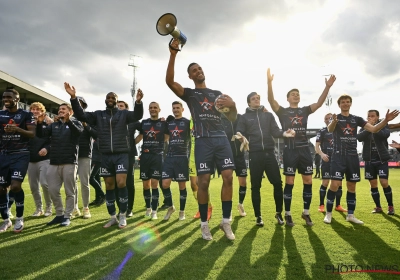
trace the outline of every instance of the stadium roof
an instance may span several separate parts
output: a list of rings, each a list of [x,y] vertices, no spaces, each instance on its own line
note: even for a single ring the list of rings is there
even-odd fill
[[[27,83],[0,70],[0,89],[3,93],[7,87],[12,87],[19,92],[20,96],[20,102],[28,105],[34,102],[40,102],[44,104],[47,110],[53,113],[56,113],[58,109],[58,106],[66,101],[59,98],[50,94],[31,85]]]

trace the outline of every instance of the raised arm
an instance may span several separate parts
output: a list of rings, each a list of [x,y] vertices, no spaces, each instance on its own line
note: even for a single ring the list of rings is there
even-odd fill
[[[138,89],[138,91],[136,95],[136,100],[135,102],[133,111],[127,111],[127,123],[133,123],[139,121],[143,116],[143,105],[142,101],[141,101],[143,97],[143,93],[141,89]]]
[[[268,92],[268,101],[273,111],[276,112],[278,111],[280,106],[276,100],[275,101],[273,91],[272,87],[272,83],[274,76],[275,75],[271,75],[270,70],[270,68],[268,68],[267,73]]]
[[[64,81],[64,87],[66,91],[70,96],[71,105],[74,113],[75,118],[82,122],[85,122],[91,125],[96,125],[96,118],[94,113],[88,113],[84,112],[79,102],[76,97],[76,89],[68,83]]]
[[[379,131],[385,127],[388,123],[388,122],[392,120],[398,116],[400,112],[398,110],[394,110],[390,112],[388,109],[385,118],[379,123],[375,125],[374,126],[368,123],[365,124],[364,129],[370,131],[370,132],[375,133]]]
[[[166,76],[166,83],[171,90],[179,97],[181,98],[184,94],[184,89],[179,83],[175,82],[174,77],[174,71],[176,55],[177,55],[178,51],[173,49],[169,46],[170,53],[170,57],[167,69]],[[173,48],[178,49],[179,47],[179,40],[176,39],[175,38],[171,44]]]
[[[326,85],[324,89],[317,102],[310,105],[311,111],[313,113],[323,105],[326,99],[330,89],[336,79],[335,75],[331,75],[329,79],[325,78],[325,83]]]

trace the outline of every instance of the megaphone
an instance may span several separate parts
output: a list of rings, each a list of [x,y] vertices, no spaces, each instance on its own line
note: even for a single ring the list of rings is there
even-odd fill
[[[175,48],[171,46],[173,39],[178,39],[180,44],[181,44],[181,48],[186,44],[187,38],[177,27],[177,20],[174,14],[170,13],[166,13],[159,18],[156,25],[156,29],[159,34],[163,36],[170,35],[173,37],[169,43],[170,47],[175,50],[180,51],[180,49],[175,49]]]

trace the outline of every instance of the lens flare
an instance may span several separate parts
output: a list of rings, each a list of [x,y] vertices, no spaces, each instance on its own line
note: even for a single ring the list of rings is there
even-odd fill
[[[135,229],[135,235],[134,240],[131,244],[134,251],[134,252],[139,253],[147,253],[151,251],[160,244],[161,240],[160,235],[156,228],[152,225],[148,223],[143,222],[143,223],[138,224]]]

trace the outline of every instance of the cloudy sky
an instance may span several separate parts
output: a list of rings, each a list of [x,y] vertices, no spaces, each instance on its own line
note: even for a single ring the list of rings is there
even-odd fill
[[[164,13],[170,12],[176,15],[179,27],[188,37],[187,44],[177,56],[175,79],[185,87],[192,87],[192,82],[187,77],[186,68],[189,63],[198,62],[205,71],[207,86],[232,96],[236,102],[239,112],[245,112],[247,93],[255,90],[262,95],[262,103],[269,107],[266,95],[266,71],[269,66],[275,75],[274,90],[276,99],[283,106],[287,106],[286,93],[291,88],[299,88],[303,106],[316,102],[325,85],[324,75],[334,73],[338,79],[330,91],[333,101],[330,111],[339,112],[335,101],[340,94],[346,93],[354,96],[352,113],[365,117],[368,109],[379,109],[382,113],[389,109],[400,108],[400,104],[395,102],[400,86],[400,2],[389,0],[314,0],[304,1],[240,0],[166,1],[156,0],[142,1],[134,0],[106,1],[26,0],[12,1],[0,0],[0,70],[5,72],[67,101],[68,97],[63,88],[63,81],[69,81],[88,102],[90,110],[103,109],[106,92],[114,91],[124,100],[131,102],[130,89],[133,79],[133,68],[128,66],[129,55],[133,54],[143,58],[138,74],[138,82],[145,95],[144,102],[159,101],[163,117],[171,114],[171,102],[177,99],[165,84],[165,73],[169,56],[168,43],[171,38],[158,35],[155,28],[157,19]],[[323,127],[323,115],[330,110],[325,106],[309,118],[309,128]]]

